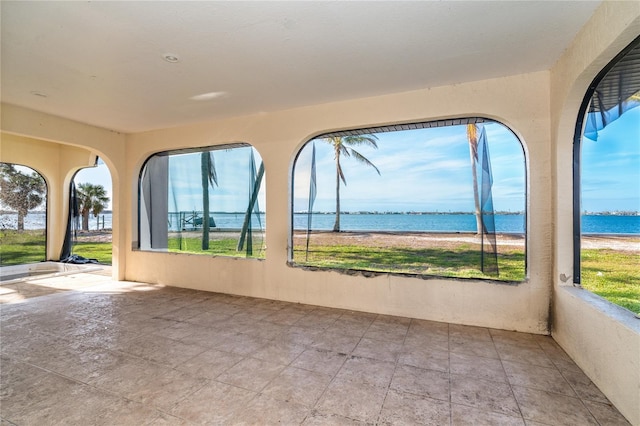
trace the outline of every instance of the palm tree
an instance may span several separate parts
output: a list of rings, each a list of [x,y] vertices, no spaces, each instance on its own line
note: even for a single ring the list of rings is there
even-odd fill
[[[340,232],[340,180],[346,185],[346,181],[340,161],[341,156],[349,157],[353,156],[358,161],[374,168],[380,176],[378,168],[365,157],[353,148],[353,146],[366,145],[378,149],[377,142],[378,138],[374,135],[355,135],[342,137],[339,136],[324,138],[324,141],[332,145],[334,150],[334,158],[336,162],[336,216],[333,231]]]
[[[478,149],[477,126],[474,124],[467,124],[467,136],[470,152],[470,158],[472,170],[473,185],[475,206],[475,211],[477,231],[478,234],[482,232],[482,217],[477,177],[477,170],[476,166],[478,159]]]
[[[106,194],[105,188],[101,185],[96,185],[89,183],[80,183],[77,190],[78,194],[78,199],[80,207],[80,211],[82,216],[82,230],[88,230],[89,226],[89,214],[91,214],[97,218],[100,213],[105,209],[110,199]]]
[[[217,174],[214,160],[212,152],[208,151],[203,151],[201,154],[201,173],[203,202],[203,217],[202,250],[209,250],[210,219],[209,192],[209,183],[212,187],[217,184]]]
[[[17,229],[20,231],[24,230],[24,219],[29,210],[36,208],[42,204],[46,190],[46,186],[43,178],[35,172],[30,175],[18,171],[13,164],[4,163],[0,163],[0,201],[8,207],[17,211],[18,215],[17,224]]]

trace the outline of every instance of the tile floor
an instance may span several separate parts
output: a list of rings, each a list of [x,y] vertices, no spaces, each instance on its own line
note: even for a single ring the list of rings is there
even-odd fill
[[[392,424],[459,425],[471,424],[504,425],[616,425],[628,424],[606,398],[550,337],[250,298],[131,283],[107,282],[100,286],[52,294],[1,306],[0,425],[126,425],[253,424],[320,425]]]

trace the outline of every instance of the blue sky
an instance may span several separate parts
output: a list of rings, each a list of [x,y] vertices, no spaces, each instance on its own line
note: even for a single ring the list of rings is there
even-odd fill
[[[209,190],[211,211],[240,212],[246,211],[252,187],[250,180],[250,156],[252,149],[254,153],[254,165],[256,173],[262,160],[256,150],[250,147],[226,149],[212,151],[219,184]],[[200,170],[201,158],[200,152],[180,155],[171,156],[169,163],[169,178],[170,182],[169,199],[169,211],[202,211],[202,195]],[[264,211],[265,205],[265,195],[264,190],[260,193],[258,201],[260,209]]]
[[[583,137],[582,146],[582,211],[596,212],[603,211],[640,211],[640,106],[626,112],[618,119],[599,132],[597,142]]]
[[[348,185],[341,188],[342,209],[351,211],[366,210],[391,211],[473,211],[473,201],[470,162],[464,126],[379,134],[379,150],[364,148],[357,148],[380,169],[381,177],[373,169],[348,158],[342,161]],[[582,209],[592,212],[607,211],[640,211],[640,107],[627,112],[600,132],[597,143],[585,138],[582,144]],[[493,192],[495,210],[520,211],[524,209],[525,174],[522,149],[512,133],[499,124],[486,125],[494,181]],[[332,151],[327,143],[316,141],[318,193],[314,207],[315,211],[333,211],[335,207],[335,168]],[[295,168],[294,211],[306,211],[308,198],[311,144],[307,144],[300,153]],[[229,211],[239,209],[248,195],[248,184],[241,178],[228,180],[224,187],[217,188],[212,192],[217,198],[218,205]],[[234,177],[233,170],[245,171],[247,166],[246,154],[238,150],[236,156],[219,151],[216,155],[216,165],[222,174]],[[76,182],[91,182],[103,184],[111,197],[111,181],[106,166],[84,169],[77,174]],[[179,204],[187,210],[198,206],[198,195],[196,191],[180,198]],[[261,210],[265,209],[264,190],[259,201]],[[199,165],[186,168],[199,170]],[[267,169],[265,179],[270,175]]]
[[[355,148],[379,168],[380,176],[373,169],[350,158],[342,158],[341,162],[348,184],[341,187],[341,211],[422,211],[439,212],[458,211],[473,212],[474,205],[471,163],[465,125],[447,127],[383,133],[378,134],[378,149],[363,146]],[[495,210],[523,211],[525,199],[525,167],[522,147],[512,132],[499,123],[485,124],[491,157],[493,176],[493,197]],[[316,140],[317,195],[313,211],[335,211],[335,165],[331,146],[322,140]],[[301,151],[295,170],[294,211],[305,211],[307,207],[311,150],[310,143]]]

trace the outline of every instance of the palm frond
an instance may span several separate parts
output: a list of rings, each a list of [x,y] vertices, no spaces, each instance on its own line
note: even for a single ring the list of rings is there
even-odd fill
[[[378,148],[377,142],[378,138],[374,135],[368,135],[366,136],[347,136],[343,138],[343,144],[354,146],[363,145],[367,145],[372,147],[376,149]]]
[[[379,175],[381,174],[378,168],[369,160],[357,151],[355,149],[351,148],[350,150],[355,159],[362,163],[363,163],[374,168]]]

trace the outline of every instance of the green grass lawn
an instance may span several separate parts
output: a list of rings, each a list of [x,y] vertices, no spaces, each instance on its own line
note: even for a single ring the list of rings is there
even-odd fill
[[[197,254],[205,254],[221,256],[242,257],[247,257],[246,248],[240,252],[236,250],[238,242],[236,239],[226,238],[228,239],[210,240],[209,250],[202,250],[202,242],[201,238],[170,237],[168,241],[168,249],[172,252],[177,252]],[[265,252],[261,249],[263,245],[254,243],[252,258],[265,258]]]
[[[12,230],[0,230],[0,266],[5,266],[29,263],[40,262],[46,260],[46,238],[44,230],[28,230],[19,232]]]
[[[616,304],[626,308],[637,314],[640,313],[640,255],[631,253],[602,249],[582,250],[582,270],[581,283],[584,288]]]
[[[96,259],[99,263],[104,264],[111,265],[112,261],[112,245],[110,242],[106,243],[78,242],[73,247],[73,253],[88,259]]]
[[[362,270],[368,271],[428,275],[463,278],[496,278],[491,276],[483,274],[479,268],[480,262],[480,251],[472,250],[463,245],[455,249],[417,249],[402,247],[375,248],[363,246],[342,246],[315,246],[306,260],[304,250],[294,251],[294,261],[299,265],[327,268]],[[498,265],[500,273],[499,279],[509,281],[520,281],[525,278],[524,263],[524,252],[513,252],[498,254]]]
[[[14,230],[2,230],[0,233],[0,266],[5,266],[39,262],[46,260],[45,249],[46,251],[46,238],[43,230],[27,230],[18,232]],[[74,245],[73,249],[73,253],[86,258],[92,259],[96,259],[103,264],[111,264],[112,260],[112,243],[97,243],[79,242]]]

